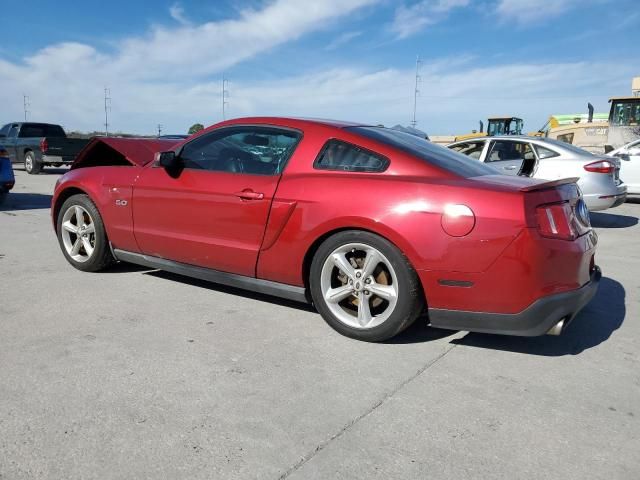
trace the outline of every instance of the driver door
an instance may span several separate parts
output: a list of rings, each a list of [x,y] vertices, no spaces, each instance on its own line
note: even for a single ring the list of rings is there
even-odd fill
[[[255,276],[255,270],[270,208],[282,171],[301,137],[299,132],[280,128],[255,126],[248,127],[234,126],[219,129],[197,137],[177,152],[181,165],[177,172],[169,172],[162,167],[155,165],[145,168],[134,186],[133,201],[134,233],[141,252],[145,254],[184,263],[247,276]]]

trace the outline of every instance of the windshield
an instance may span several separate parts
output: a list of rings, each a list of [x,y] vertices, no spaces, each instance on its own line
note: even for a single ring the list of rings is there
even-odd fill
[[[497,174],[494,169],[459,153],[416,136],[382,127],[348,127],[344,130],[351,131],[363,136],[380,142],[403,151],[421,160],[459,176],[466,178],[479,176]]]
[[[626,126],[635,126],[640,125],[640,98],[634,99],[613,101],[611,109],[610,122],[611,125]]]

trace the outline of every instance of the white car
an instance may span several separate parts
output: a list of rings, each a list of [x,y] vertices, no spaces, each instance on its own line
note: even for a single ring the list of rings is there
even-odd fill
[[[616,157],[594,154],[573,145],[553,139],[534,137],[509,135],[474,138],[448,145],[447,147],[490,165],[502,174],[525,176],[549,180],[577,177],[584,200],[589,210],[596,211],[615,207],[625,202],[628,187],[619,178],[621,160]]]
[[[633,196],[640,196],[640,139],[638,139],[621,147],[609,153],[609,155],[618,157],[621,161],[621,171],[620,175],[623,179],[628,188],[628,195]]]

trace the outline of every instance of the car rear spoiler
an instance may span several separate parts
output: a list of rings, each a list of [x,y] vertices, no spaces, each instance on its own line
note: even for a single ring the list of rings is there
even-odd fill
[[[545,190],[554,188],[559,186],[576,183],[580,179],[577,177],[572,177],[550,181],[543,181],[539,183],[528,185],[520,188],[520,192],[529,192]]]

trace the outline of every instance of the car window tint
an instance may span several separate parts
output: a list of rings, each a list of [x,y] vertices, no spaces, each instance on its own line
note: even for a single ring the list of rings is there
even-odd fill
[[[1,128],[0,130],[0,137],[4,137],[8,136],[11,126],[12,125],[8,124]]]
[[[496,173],[494,169],[482,163],[469,158],[464,155],[416,136],[382,127],[348,127],[344,129],[358,134],[364,137],[381,143],[404,152],[424,162],[447,171],[455,175],[467,178],[485,175],[492,175]]]
[[[17,136],[19,127],[17,125],[13,125],[10,129],[9,132],[8,137],[12,138]]]
[[[382,172],[388,167],[389,161],[386,157],[377,154],[352,144],[336,140],[330,140],[324,146],[314,163],[314,168],[325,170],[333,170],[357,172]]]
[[[483,142],[469,142],[461,144],[455,145],[448,147],[453,150],[459,152],[477,160],[480,159],[485,143]]]
[[[542,159],[550,158],[555,157],[560,155],[556,152],[547,148],[543,147],[539,145],[535,145],[535,149],[539,158]]]
[[[55,125],[39,124],[24,124],[20,130],[19,137],[23,138],[36,137],[64,137],[66,136],[63,129],[59,126]]]
[[[485,162],[511,161],[514,160],[531,160],[536,159],[530,144],[526,142],[504,141],[494,141],[492,144],[490,153]]]
[[[231,127],[200,136],[185,145],[180,153],[180,157],[183,161],[185,168],[261,175],[279,175],[283,170],[287,162],[301,138],[301,134],[295,131],[284,130],[266,127]]]

